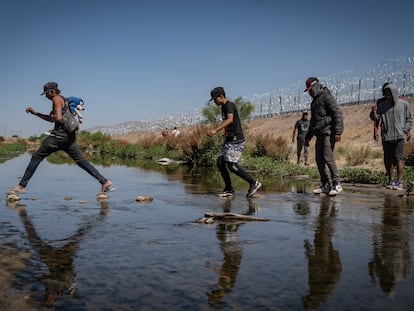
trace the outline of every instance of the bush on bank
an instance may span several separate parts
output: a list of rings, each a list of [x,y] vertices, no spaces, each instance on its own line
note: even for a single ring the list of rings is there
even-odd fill
[[[25,152],[27,149],[27,144],[25,140],[23,139],[17,139],[10,142],[6,142],[6,140],[4,140],[0,141],[0,156],[5,156],[14,155]]]
[[[177,137],[168,136],[164,137],[158,133],[148,134],[133,145],[121,140],[115,140],[110,136],[100,132],[94,133],[84,131],[78,132],[78,145],[88,158],[104,158],[107,165],[115,158],[136,161],[142,160],[147,161],[152,161],[162,158],[169,158],[186,162],[189,166],[200,167],[215,167],[216,159],[222,143],[221,135],[207,136],[208,126],[202,125],[193,128]],[[313,179],[318,179],[319,175],[316,168],[299,166],[286,160],[289,156],[289,144],[285,138],[281,137],[274,138],[267,134],[254,137],[248,137],[246,147],[240,164],[248,170],[278,178],[283,178],[291,176],[306,175]],[[343,150],[348,166],[340,171],[341,179],[345,182],[375,184],[386,184],[387,179],[384,171],[374,171],[353,166],[368,161],[371,156],[366,146],[356,151]],[[414,188],[414,142],[407,142],[404,158],[405,167],[404,182],[407,188]],[[27,150],[27,140],[15,138],[13,142],[0,141],[0,156],[16,154]],[[52,161],[57,163],[68,158],[63,152],[51,156]],[[39,137],[31,137],[28,141],[32,144],[37,141],[37,145],[47,136],[43,135]]]

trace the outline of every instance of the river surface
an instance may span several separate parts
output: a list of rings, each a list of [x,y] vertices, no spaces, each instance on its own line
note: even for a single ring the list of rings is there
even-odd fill
[[[160,166],[156,170],[123,165],[97,166],[103,175],[111,179],[117,190],[110,193],[108,201],[98,202],[95,197],[100,185],[76,165],[54,164],[44,160],[17,204],[8,204],[4,199],[0,212],[0,310],[286,310],[414,310],[413,248],[414,226],[413,201],[384,193],[357,192],[344,186],[346,192],[335,197],[321,198],[310,193],[315,185],[302,181],[272,181],[269,177],[265,180],[257,198],[246,199],[247,184],[234,178],[237,195],[232,199],[220,199],[214,194],[224,187],[215,168],[199,172]],[[4,193],[18,182],[30,158],[28,154],[0,163],[0,190]],[[269,221],[196,223],[207,212],[231,212],[265,218]],[[148,203],[138,203],[136,197],[150,195],[155,199]]]

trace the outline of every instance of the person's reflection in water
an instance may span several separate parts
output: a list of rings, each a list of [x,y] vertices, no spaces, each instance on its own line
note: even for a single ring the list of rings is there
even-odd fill
[[[49,241],[45,241],[41,239],[26,212],[25,206],[20,205],[12,206],[18,211],[27,235],[29,241],[43,263],[47,267],[47,272],[40,277],[40,282],[44,283],[45,293],[43,303],[47,306],[53,306],[59,296],[73,296],[76,290],[76,274],[73,263],[76,252],[78,251],[80,242],[85,235],[93,226],[98,221],[107,215],[108,208],[102,208],[100,214],[93,220],[85,223],[72,235],[64,240],[67,242],[62,246],[58,247],[52,246],[53,242]]]
[[[368,265],[369,273],[372,283],[376,284],[376,277],[378,277],[380,286],[384,293],[391,296],[395,293],[398,281],[409,277],[411,264],[410,247],[409,243],[410,239],[406,215],[406,208],[399,198],[394,198],[390,196],[385,198],[385,205],[383,209],[383,218],[382,223],[375,226],[373,232],[373,257]]]
[[[293,208],[296,214],[297,214],[304,217],[308,216],[310,213],[310,206],[309,201],[306,200],[302,200],[294,204]]]
[[[218,271],[218,282],[215,289],[211,291],[207,294],[208,298],[208,302],[211,307],[220,308],[221,300],[235,285],[242,258],[242,247],[238,239],[238,233],[237,231],[241,225],[246,222],[235,220],[237,221],[218,222],[216,226],[216,235],[220,243],[220,248],[222,251],[224,256],[222,265]],[[258,209],[255,198],[248,198],[248,211],[244,214],[251,215]],[[223,212],[230,212],[231,208],[231,199],[227,199],[223,205]]]
[[[309,293],[303,299],[303,305],[305,309],[317,309],[321,303],[326,301],[328,297],[335,287],[340,278],[342,268],[340,258],[339,251],[335,250],[331,241],[334,230],[334,223],[336,212],[335,201],[330,201],[329,197],[321,198],[321,203],[320,210],[316,225],[314,239],[314,244],[313,248],[309,241],[305,240],[304,246],[306,255],[308,259],[308,277]]]

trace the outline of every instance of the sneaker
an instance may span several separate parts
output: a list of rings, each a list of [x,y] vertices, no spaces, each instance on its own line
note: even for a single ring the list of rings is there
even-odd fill
[[[220,197],[230,197],[234,196],[234,190],[232,189],[224,189],[223,191],[218,193],[217,196]]]
[[[398,182],[395,182],[392,189],[395,190],[403,191],[401,190],[403,190],[403,186],[402,183],[401,183],[397,181]]]
[[[320,187],[313,190],[314,195],[315,194],[319,194],[322,193],[322,189],[323,185],[320,186]]]
[[[262,184],[260,182],[256,181],[252,184],[251,184],[246,196],[249,197],[250,197],[258,191]]]
[[[320,194],[322,193],[329,194],[330,190],[331,192],[331,187],[329,183],[322,185],[318,188],[313,190],[313,193],[316,194]]]
[[[395,184],[395,182],[391,180],[390,180],[387,185],[386,188],[389,189],[393,189]]]
[[[343,191],[343,189],[341,185],[340,184],[336,184],[338,185],[333,186],[329,193],[328,194],[328,195],[333,196],[337,195],[338,194]]]

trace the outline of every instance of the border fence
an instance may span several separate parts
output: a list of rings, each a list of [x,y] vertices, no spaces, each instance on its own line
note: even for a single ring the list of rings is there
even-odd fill
[[[400,96],[412,96],[414,93],[414,57],[405,57],[387,61],[379,65],[349,70],[324,77],[318,77],[321,83],[328,87],[337,100],[338,104],[343,105],[355,105],[374,102],[382,96],[382,85],[386,82],[393,82],[398,87]],[[306,78],[301,81],[293,84],[289,87],[274,90],[265,94],[246,97],[255,107],[253,115],[254,118],[266,117],[310,109],[310,105],[311,99],[308,94],[303,92]]]
[[[377,65],[364,67],[353,69],[323,77],[318,77],[321,83],[328,87],[337,100],[338,104],[343,105],[354,105],[372,103],[382,96],[382,85],[386,82],[391,82],[395,83],[399,90],[399,94],[405,96],[413,96],[414,92],[414,56],[410,56],[389,60]],[[261,95],[244,96],[243,99],[249,101],[254,105],[255,109],[251,116],[255,119],[271,117],[283,114],[287,114],[310,109],[311,99],[308,94],[303,92],[306,78],[303,79],[285,88],[276,89]],[[167,124],[169,128],[183,126],[193,126],[202,123],[204,119],[200,108],[193,111],[195,112],[180,113],[156,120],[148,119],[144,121],[131,121],[109,127],[89,129],[90,132],[100,131],[112,135],[116,135],[125,134],[133,132],[143,132],[164,129]]]

